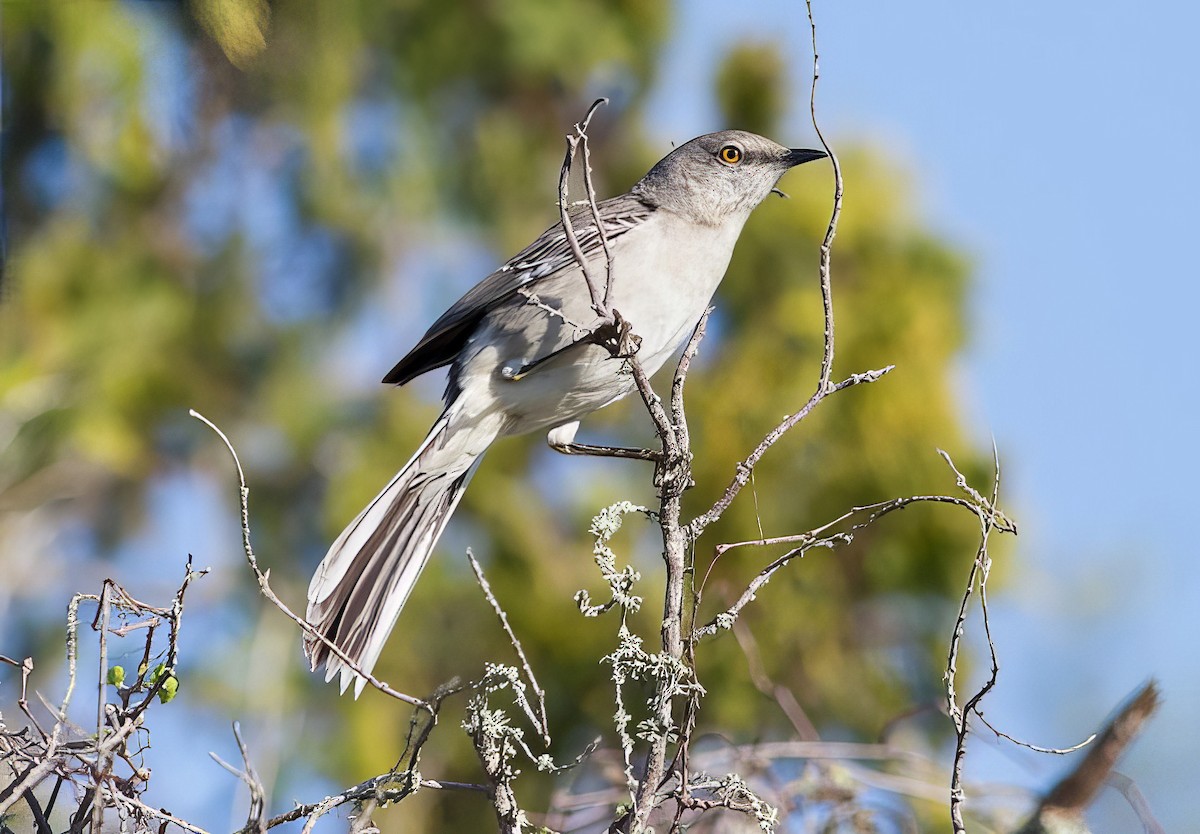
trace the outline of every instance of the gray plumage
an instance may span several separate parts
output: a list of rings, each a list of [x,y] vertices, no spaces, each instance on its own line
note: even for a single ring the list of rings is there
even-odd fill
[[[383,379],[400,385],[434,368],[450,364],[445,410],[409,462],[333,543],[309,585],[307,620],[366,672],[372,670],[401,609],[487,447],[500,436],[547,430],[555,448],[571,443],[581,418],[634,390],[632,378],[606,348],[581,339],[599,324],[585,280],[560,223],[553,225],[514,258],[470,290],[432,325],[420,341]],[[642,340],[636,356],[648,374],[656,372],[685,341],[709,303],[725,271],[744,222],[789,168],[826,155],[819,151],[790,150],[757,135],[737,130],[703,135],[679,147],[655,165],[628,193],[599,203],[600,217],[612,257],[611,303]],[[607,268],[602,243],[589,208],[572,210],[572,225],[592,275],[603,284]],[[356,696],[366,683],[318,641],[309,637],[304,644],[313,669],[325,662],[328,681],[340,673],[342,691],[354,680]]]

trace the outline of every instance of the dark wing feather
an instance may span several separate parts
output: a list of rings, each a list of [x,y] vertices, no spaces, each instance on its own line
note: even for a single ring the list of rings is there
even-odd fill
[[[435,321],[419,342],[383,379],[384,383],[403,384],[424,373],[452,362],[486,314],[517,292],[576,264],[561,223],[557,223],[544,232],[529,246],[470,290]],[[610,242],[638,225],[652,214],[654,207],[638,196],[627,194],[601,202],[598,206],[607,238]],[[590,208],[585,206],[571,210],[571,218],[578,243],[586,258],[603,251]]]

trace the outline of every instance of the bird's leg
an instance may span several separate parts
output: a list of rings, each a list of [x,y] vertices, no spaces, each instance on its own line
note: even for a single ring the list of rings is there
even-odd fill
[[[547,441],[550,447],[560,453],[570,455],[583,455],[644,460],[657,462],[661,460],[661,452],[649,449],[593,445],[573,442],[580,423],[576,421],[553,428],[547,435]]]
[[[622,316],[620,311],[613,309],[609,320],[603,322],[590,333],[587,339],[608,350],[614,358],[629,358],[635,355],[641,346],[642,339],[634,333],[630,322]]]
[[[577,443],[562,444],[558,445],[551,443],[551,448],[563,454],[572,455],[580,455],[634,459],[658,462],[661,457],[661,453],[655,450],[641,448],[606,446]]]

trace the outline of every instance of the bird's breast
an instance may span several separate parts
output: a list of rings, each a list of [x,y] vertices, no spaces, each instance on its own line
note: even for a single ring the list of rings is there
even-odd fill
[[[531,289],[492,311],[474,334],[455,370],[459,388],[507,415],[506,435],[548,428],[578,419],[633,391],[634,385],[624,361],[613,358],[605,348],[587,342],[585,337],[599,323],[582,270],[574,268],[537,282]],[[662,211],[612,243],[610,304],[631,326],[641,345],[636,356],[647,373],[655,373],[689,336],[712,297],[726,269],[741,223],[732,228],[698,227]],[[603,253],[588,263],[599,293],[603,294],[610,276]]]

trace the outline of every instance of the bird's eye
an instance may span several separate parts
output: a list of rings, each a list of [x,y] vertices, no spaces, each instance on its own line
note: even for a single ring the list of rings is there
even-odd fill
[[[743,155],[743,151],[738,147],[734,145],[725,145],[718,152],[718,158],[723,162],[730,165],[736,165],[741,162]]]

